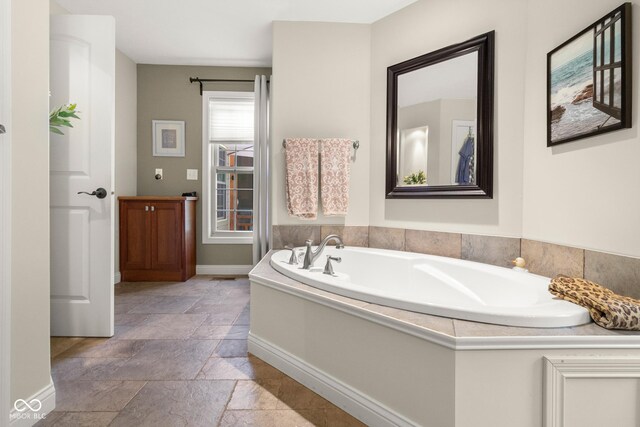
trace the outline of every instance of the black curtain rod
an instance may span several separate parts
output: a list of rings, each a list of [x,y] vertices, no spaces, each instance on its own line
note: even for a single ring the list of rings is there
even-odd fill
[[[189,79],[190,83],[194,83],[195,82],[199,83],[200,87],[200,95],[204,94],[203,93],[203,83],[210,82],[235,82],[254,83],[254,80],[242,79],[203,79],[196,77],[195,78],[191,77]],[[267,79],[267,82],[269,82],[269,79]]]

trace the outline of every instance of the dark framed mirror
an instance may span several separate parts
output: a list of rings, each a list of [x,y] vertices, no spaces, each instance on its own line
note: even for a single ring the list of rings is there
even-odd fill
[[[493,116],[494,66],[494,31],[388,67],[387,74],[387,123],[386,198],[492,198],[493,188]]]

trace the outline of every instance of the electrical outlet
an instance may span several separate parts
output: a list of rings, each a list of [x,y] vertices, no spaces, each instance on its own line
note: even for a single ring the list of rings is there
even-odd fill
[[[159,168],[156,168],[155,171],[155,179],[158,180],[162,180],[163,178],[163,169]]]
[[[187,180],[198,180],[198,169],[187,169]]]

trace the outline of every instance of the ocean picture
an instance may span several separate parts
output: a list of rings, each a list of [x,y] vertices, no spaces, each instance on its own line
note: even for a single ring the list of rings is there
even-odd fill
[[[626,59],[623,50],[622,8],[617,9],[548,54],[549,91],[548,96],[548,146],[623,127],[624,114],[623,109],[623,72]]]

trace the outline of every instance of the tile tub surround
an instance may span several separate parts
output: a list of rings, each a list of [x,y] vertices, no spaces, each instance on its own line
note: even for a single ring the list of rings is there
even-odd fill
[[[511,261],[520,255],[520,239],[494,236],[469,235],[463,234],[461,238],[462,244],[462,251],[461,258],[467,260],[473,261],[505,267],[512,267]]]
[[[576,248],[525,239],[522,239],[522,244],[521,255],[527,262],[527,268],[533,273],[549,277],[553,277],[560,273],[571,277],[584,277],[584,263],[585,259],[584,250]]]
[[[36,425],[41,426],[159,426],[163,425],[226,426],[245,425],[362,426],[357,420],[289,377],[248,353],[247,342],[249,315],[249,281],[245,278],[230,280],[215,280],[210,276],[197,276],[184,283],[122,283],[116,286],[115,302],[119,309],[115,314],[116,334],[114,338],[51,338],[52,374],[57,394],[57,409]]]
[[[633,298],[640,299],[640,259],[620,256],[586,250],[584,261],[584,278],[599,283],[604,284],[618,294],[629,296]]]
[[[339,235],[342,239],[344,244],[350,246],[369,247],[369,226],[350,226],[328,225],[321,225],[321,239],[323,239],[327,236],[333,234]],[[334,242],[330,243],[334,245]]]
[[[369,229],[369,247],[383,249],[387,249],[403,251],[405,250],[405,238],[406,230],[397,228],[380,227],[370,226]]]
[[[406,229],[405,242],[406,251],[456,258],[461,258],[462,244],[460,233],[452,233],[429,231]]]
[[[640,299],[640,259],[571,247],[527,239],[493,236],[473,235],[420,230],[367,226],[313,225],[315,226],[273,226],[274,242],[280,245],[273,245],[274,250],[282,248],[282,235],[293,241],[307,235],[317,235],[319,227],[321,237],[331,234],[345,235],[345,245],[401,250],[463,259],[506,267],[512,267],[511,261],[520,255],[527,261],[527,269],[532,273],[550,277],[560,274],[588,279],[611,289],[616,293]],[[304,245],[304,238],[298,245]],[[320,236],[314,242],[320,242]]]
[[[274,225],[272,229],[272,247],[275,248],[281,249],[288,245],[299,246],[304,246],[306,240],[310,239],[318,243],[321,239],[321,225],[312,225],[280,226]]]

